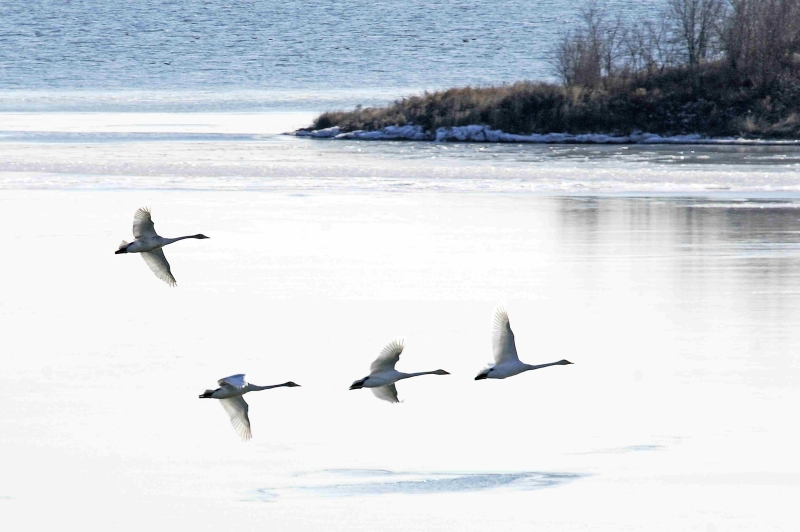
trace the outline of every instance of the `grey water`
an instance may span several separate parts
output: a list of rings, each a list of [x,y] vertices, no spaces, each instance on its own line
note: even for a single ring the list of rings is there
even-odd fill
[[[536,191],[565,193],[738,191],[750,194],[799,192],[797,173],[800,157],[797,147],[573,146],[495,146],[398,143],[323,143],[282,137],[278,134],[311,124],[314,112],[381,104],[409,94],[454,86],[509,83],[522,79],[553,79],[549,58],[558,37],[578,23],[582,5],[564,0],[473,2],[371,2],[355,0],[336,2],[227,2],[150,0],[93,2],[84,0],[40,3],[5,0],[0,5],[0,187],[124,186],[152,187],[269,189],[308,180],[302,187],[312,187],[334,178],[336,187],[373,188],[377,185],[429,190]],[[606,0],[598,3],[623,21],[650,19],[664,6],[664,0]],[[301,114],[308,116],[282,121],[276,115]],[[209,114],[192,122],[185,117]]]
[[[578,21],[578,4],[564,0],[536,1],[499,0],[491,2],[431,1],[378,2],[362,0],[329,2],[213,1],[136,0],[31,2],[4,0],[0,5],[0,111],[65,107],[89,110],[101,106],[173,109],[265,109],[276,103],[284,108],[379,102],[414,91],[454,86],[508,83],[523,79],[547,79],[553,76],[548,61],[556,38]],[[629,20],[651,17],[662,4],[661,0],[606,0],[609,14]],[[85,94],[105,91],[139,95],[121,98],[113,95],[87,98]],[[373,95],[355,99],[346,89],[368,90]],[[153,91],[169,93],[164,97],[152,97]],[[250,92],[231,97],[229,92]],[[330,93],[339,93],[331,103]]]

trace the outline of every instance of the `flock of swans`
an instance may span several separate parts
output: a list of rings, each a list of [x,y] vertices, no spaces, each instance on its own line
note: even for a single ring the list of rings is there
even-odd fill
[[[144,207],[135,212],[133,227],[134,242],[122,242],[115,254],[139,253],[156,276],[174,287],[176,283],[162,249],[166,245],[188,238],[205,239],[210,237],[201,234],[172,238],[161,237],[155,231],[150,211]],[[474,380],[503,379],[528,371],[551,366],[573,364],[567,360],[537,365],[526,364],[519,360],[507,311],[503,305],[498,305],[494,311],[492,331],[492,346],[494,362],[480,372]],[[369,375],[352,383],[350,390],[369,388],[377,398],[394,403],[399,402],[395,383],[401,380],[422,375],[450,375],[443,369],[411,373],[399,372],[395,367],[404,349],[404,339],[396,339],[386,345],[371,365]],[[205,391],[199,398],[218,399],[229,416],[232,426],[244,442],[253,437],[248,414],[249,406],[242,396],[249,392],[284,387],[299,387],[292,381],[275,385],[259,386],[247,382],[243,373],[219,379],[217,389]]]

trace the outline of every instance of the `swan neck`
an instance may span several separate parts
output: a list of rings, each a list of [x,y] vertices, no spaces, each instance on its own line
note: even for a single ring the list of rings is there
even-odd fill
[[[408,378],[417,376],[435,374],[439,370],[435,370],[433,371],[429,371],[419,372],[407,374],[402,374],[405,375],[401,378]]]
[[[288,385],[285,383],[281,384],[273,385],[268,385],[262,386],[250,384],[249,387],[251,391],[257,391],[271,389],[279,387],[282,387]]]
[[[165,245],[173,243],[181,240],[194,238],[198,238],[199,235],[187,235],[189,236],[184,236],[173,238],[165,238]]]
[[[557,362],[550,362],[552,363],[548,363],[537,365],[535,365],[525,364],[526,370],[534,370],[552,366],[560,364]]]

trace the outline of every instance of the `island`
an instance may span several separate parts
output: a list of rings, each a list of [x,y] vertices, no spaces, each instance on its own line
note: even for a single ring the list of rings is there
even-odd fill
[[[357,107],[353,110],[324,112],[308,127],[294,133],[315,138],[384,139],[496,142],[661,143],[754,142],[798,143],[800,136],[800,0],[771,0],[763,3],[750,0],[667,0],[660,18],[625,24],[592,3],[581,12],[581,25],[563,34],[552,53],[551,68],[561,83],[524,81],[496,86],[462,87],[405,97],[385,107]]]

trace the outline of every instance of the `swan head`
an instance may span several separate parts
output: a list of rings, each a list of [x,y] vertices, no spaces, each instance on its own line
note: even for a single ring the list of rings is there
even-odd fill
[[[206,239],[211,238],[207,236],[202,234],[198,234],[194,236],[194,238],[199,239]]]
[[[563,359],[559,361],[555,364],[562,365],[566,365],[573,364],[573,363],[565,359]]]
[[[450,373],[442,369],[439,369],[435,371],[434,370],[433,374],[438,375],[449,375]]]
[[[292,381],[290,381],[286,383],[285,382],[284,386],[289,387],[300,387],[300,385]]]

